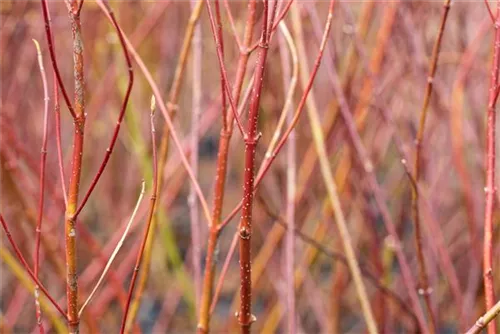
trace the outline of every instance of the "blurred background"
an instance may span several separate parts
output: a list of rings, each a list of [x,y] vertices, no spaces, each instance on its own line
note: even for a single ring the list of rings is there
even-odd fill
[[[381,2],[367,1],[335,3],[331,32],[312,91],[321,119],[324,142],[350,234],[379,330],[388,333],[418,332],[418,327],[394,248],[401,247],[419,291],[414,227],[411,210],[412,185],[405,169],[413,170],[415,143],[426,86],[432,50],[441,23],[443,4],[437,1]],[[492,59],[494,27],[484,2],[455,2],[449,11],[431,97],[422,146],[419,185],[423,251],[429,279],[430,298],[439,333],[464,332],[484,311],[482,265],[485,165],[485,124]],[[289,168],[296,168],[294,205],[295,239],[294,279],[298,333],[366,333],[365,324],[320,170],[309,121],[305,109],[295,128],[294,159],[284,146],[255,195],[252,244],[254,332],[263,333],[286,333],[286,283],[292,280],[286,269],[285,233]],[[48,122],[45,196],[39,276],[55,299],[65,306],[64,203],[57,154],[52,71],[40,2],[3,0],[1,6],[0,209],[20,249],[32,266],[38,210],[40,154],[43,135],[43,87],[32,38],[40,42],[50,95]],[[134,60],[135,81],[115,148],[99,183],[78,218],[78,271],[81,302],[89,295],[129,220],[145,179],[146,192],[130,232],[109,273],[82,317],[82,332],[118,333],[128,285],[144,230],[153,174],[150,123],[150,102],[152,89]],[[167,162],[159,172],[163,180],[157,205],[150,266],[141,268],[149,273],[134,331],[146,333],[182,333],[196,330],[198,312],[195,266],[204,271],[208,236],[207,219],[189,207],[190,183],[176,147],[170,141]],[[85,82],[86,121],[80,196],[84,195],[104,159],[127,88],[128,73],[117,33],[95,1],[87,1],[81,10]],[[214,199],[214,184],[221,125],[220,70],[206,5],[202,5],[196,48],[190,52],[179,90],[174,126],[190,160],[193,147],[197,148],[197,179],[210,207]],[[187,1],[110,1],[119,24],[155,80],[167,102],[194,3]],[[29,333],[37,329],[32,285],[2,231],[0,239],[0,327],[4,333]],[[262,90],[258,127],[262,134],[256,154],[256,167],[260,167],[281,115],[294,64],[281,30],[277,29],[271,40]],[[211,320],[212,333],[238,332],[239,279],[238,250],[229,260]],[[233,29],[242,40],[248,4],[242,1],[221,1],[221,16],[224,41],[224,59],[230,85],[234,82],[240,53]],[[49,1],[58,66],[70,96],[74,94],[71,27],[64,1]],[[296,66],[312,69],[317,57],[329,5],[327,1],[296,1],[308,59]],[[222,218],[226,217],[243,197],[244,143],[237,127],[231,138]],[[71,117],[61,96],[61,144],[67,187],[71,164],[73,128]],[[239,212],[221,232],[216,267],[216,285],[238,227]],[[354,145],[340,108],[352,115],[355,129],[373,165],[373,175]],[[395,242],[386,229],[387,219],[374,195],[374,175],[401,242]],[[256,50],[251,55],[241,92],[242,122],[246,124],[247,105],[245,97],[257,58]],[[57,313],[45,300],[44,321],[47,331],[57,331]],[[200,240],[201,262],[192,262],[192,238],[194,225]],[[166,128],[162,114],[157,112],[154,119],[158,148]],[[294,112],[304,91],[299,78],[288,113]],[[192,147],[193,125],[193,109],[200,109],[198,140]],[[262,2],[258,2],[253,41],[257,41],[261,30]],[[298,38],[290,13],[284,19],[293,40]],[[494,242],[494,266],[498,267],[500,247]],[[194,92],[200,93],[199,108],[193,102]],[[493,271],[496,289],[500,287],[500,276]],[[498,223],[498,209],[494,210],[494,223]],[[499,240],[496,227],[493,241]]]

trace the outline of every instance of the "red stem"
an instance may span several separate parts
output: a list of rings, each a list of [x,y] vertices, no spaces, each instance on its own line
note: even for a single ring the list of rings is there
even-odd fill
[[[117,140],[123,118],[124,118],[126,109],[133,85],[134,79],[134,74],[132,68],[131,60],[120,28],[115,18],[113,11],[108,6],[108,9],[113,25],[116,29],[126,60],[128,71],[129,81],[118,119],[110,143],[108,147],[103,161],[89,188],[75,214],[75,218],[79,214],[85,205],[105,169],[115,145]]]
[[[65,182],[64,161],[62,151],[61,126],[60,109],[59,96],[57,83],[54,79],[54,100],[55,121],[56,141],[57,151],[57,155],[59,168],[60,180],[63,194],[64,202],[65,206],[67,206],[67,192]],[[55,72],[54,73],[54,78],[56,77]]]
[[[86,116],[85,110],[84,81],[83,45],[81,33],[81,21],[78,13],[76,1],[73,1],[68,9],[71,23],[72,36],[73,42],[73,61],[74,83],[75,109],[73,144],[72,165],[72,170],[70,176],[68,199],[65,218],[65,234],[66,276],[66,291],[68,310],[68,333],[75,334],[79,333],[78,298],[77,250],[76,244],[75,213],[77,208],[81,177],[82,161],[84,138],[84,131]]]
[[[56,142],[57,150],[57,154],[61,184],[65,206],[67,206],[67,192],[65,182],[66,179],[64,171],[64,163],[62,151],[61,126],[59,94],[58,81],[57,77],[57,73],[55,69],[53,69],[53,90],[54,102],[55,122]],[[47,11],[48,22],[51,22],[50,12]],[[55,46],[53,42],[51,42],[53,48],[55,53]]]
[[[487,9],[489,15],[493,24],[495,24],[495,18],[492,11],[490,6],[488,0],[484,0],[485,5]]]
[[[494,54],[490,82],[487,115],[486,152],[486,174],[485,199],[484,238],[484,251],[483,268],[486,310],[490,309],[494,306],[495,302],[494,284],[492,271],[493,263],[493,220],[495,201],[496,186],[495,181],[495,174],[496,152],[495,148],[496,122],[496,114],[495,107],[498,97],[499,70],[500,62],[500,31],[499,27],[500,21],[500,1],[498,1],[495,25]],[[488,324],[488,334],[497,334],[496,325],[494,321]]]
[[[228,0],[224,0],[224,4],[227,14],[231,27],[233,35],[240,51],[241,53],[243,50],[243,46],[238,35],[236,27],[233,16],[228,3]]]
[[[60,88],[63,94],[64,99],[69,110],[73,118],[76,119],[77,116],[70,101],[70,100],[63,83],[61,77],[57,63],[57,60],[55,54],[52,37],[51,26],[50,22],[51,22],[49,13],[47,1],[45,0],[41,0],[42,10],[45,24],[45,28],[48,45],[51,60],[56,77]],[[83,0],[82,0],[81,4],[83,4]]]
[[[252,314],[251,309],[252,304],[251,299],[251,250],[252,218],[254,190],[254,171],[256,147],[259,137],[257,133],[257,126],[258,120],[260,99],[263,83],[265,64],[269,47],[269,35],[267,30],[268,22],[268,0],[264,1],[264,11],[260,49],[255,72],[253,92],[249,110],[247,130],[245,137],[245,161],[243,195],[243,206],[239,228],[239,232],[240,242],[239,246],[240,252],[240,289],[241,303],[238,318],[242,333],[250,333],[250,327],[255,318]]]
[[[244,130],[237,113],[237,108],[232,95],[231,90],[227,76],[227,73],[225,68],[224,61],[222,46],[222,41],[219,36],[216,26],[216,22],[211,8],[209,0],[206,0],[206,2],[210,20],[210,24],[215,41],[216,45],[216,49],[219,63],[221,76],[222,76],[221,81],[224,84],[227,96],[228,96],[233,115],[236,120],[237,125],[242,135],[245,136]],[[218,3],[217,1],[216,7]]]
[[[286,7],[284,9],[280,14],[274,23],[273,25],[271,21],[271,24],[268,26],[272,26],[271,30],[270,31],[270,35],[269,39],[271,39],[280,22],[284,19],[285,16],[288,12],[294,0],[289,0],[287,3]],[[247,52],[251,52],[255,50],[259,45],[261,41],[256,41],[247,51]],[[274,7],[273,12],[277,7],[277,2]],[[274,19],[274,15],[273,13],[273,17]]]
[[[234,113],[227,113],[227,127],[222,127],[220,134],[219,147],[217,157],[217,164],[214,189],[214,199],[212,213],[212,220],[209,232],[208,242],[205,263],[206,264],[204,273],[202,294],[199,312],[198,333],[208,333],[211,313],[210,304],[213,300],[213,284],[215,276],[215,263],[216,259],[215,254],[219,236],[219,226],[221,218],[224,198],[228,154],[231,135],[232,137]],[[241,94],[241,90],[246,70],[249,57],[249,53],[243,52],[240,48],[240,54],[237,67],[233,93],[235,104],[239,103]],[[255,0],[248,1],[248,11],[246,25],[243,40],[243,49],[250,45],[253,34],[253,29],[255,24],[256,4]],[[241,105],[245,106],[248,95],[244,99]]]
[[[309,93],[311,89],[320,65],[326,43],[326,40],[331,27],[331,18],[329,17],[326,23],[325,28],[317,58],[316,58],[314,66],[311,73],[309,81],[297,107],[292,120],[273,152],[262,164],[257,175],[255,182],[254,191],[255,191],[277,156],[280,151],[286,142],[290,134],[295,127],[301,115]],[[220,225],[218,229],[222,230],[238,212],[241,208],[243,204],[243,201],[242,200],[224,220]],[[333,6],[333,1],[331,1],[331,6]]]
[[[217,34],[216,38],[216,42],[218,42],[216,46],[220,51],[220,58],[223,64],[224,58],[224,44],[223,37],[221,20],[220,5],[218,0],[214,0],[215,10],[215,22]],[[221,108],[222,112],[222,118],[223,128],[227,129],[228,126],[226,114],[226,110],[227,106],[225,90],[226,82],[226,78],[223,73],[223,71],[220,71],[221,95],[222,104]]]

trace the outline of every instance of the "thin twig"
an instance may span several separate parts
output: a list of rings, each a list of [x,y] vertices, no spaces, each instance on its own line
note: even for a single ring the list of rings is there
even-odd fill
[[[296,141],[295,130],[290,135],[287,144],[287,167],[286,171],[287,177],[286,208],[286,214],[288,226],[286,234],[285,245],[285,263],[287,318],[287,329],[288,333],[293,334],[296,332],[296,316],[294,275],[295,255],[295,207],[297,162]],[[292,37],[285,23],[281,22],[279,26],[288,47],[291,56],[293,69],[291,75],[288,63],[290,58],[284,49],[284,44],[280,38],[281,45],[280,52],[282,56],[283,78],[284,89],[288,90],[282,114],[280,117],[277,128],[274,133],[273,138],[267,152],[273,151],[274,147],[272,143],[277,141],[281,132],[280,124],[282,127],[285,113],[289,124],[293,121],[292,99],[298,77],[298,58],[296,48]]]
[[[489,323],[493,322],[500,312],[500,301],[499,301],[490,309],[476,321],[474,325],[465,333],[467,334],[479,334]]]
[[[192,62],[193,65],[192,84],[193,91],[192,100],[191,139],[191,151],[190,160],[193,173],[198,177],[199,161],[199,143],[200,137],[199,133],[202,97],[202,54],[203,50],[202,39],[202,30],[199,21],[196,25],[192,42],[193,55]],[[195,288],[196,309],[199,309],[201,294],[202,277],[201,262],[202,257],[201,252],[201,223],[199,217],[199,207],[194,186],[190,183],[190,187],[188,201],[190,214],[191,230],[192,259],[193,277]],[[195,5],[194,1],[190,1],[193,8]],[[221,86],[222,94],[224,94],[224,87]]]
[[[484,3],[486,7],[492,23],[495,24],[496,21],[490,6],[488,0],[484,0]]]
[[[36,49],[39,67],[43,85],[44,99],[43,130],[43,134],[40,157],[40,169],[38,215],[35,233],[34,269],[34,274],[38,279],[39,271],[39,265],[41,233],[43,215],[45,184],[45,174],[47,151],[47,141],[48,119],[48,109],[49,99],[47,81],[41,52],[39,44],[35,39],[33,39]],[[40,333],[45,333],[42,321],[42,316],[40,306],[38,286],[35,286],[35,302],[37,322]]]
[[[223,0],[226,11],[231,27],[233,35],[234,38],[238,46],[238,48],[242,53],[243,47],[243,46],[238,35],[238,34],[234,20],[230,7],[228,3],[228,0]]]
[[[68,202],[66,184],[66,179],[64,169],[64,162],[62,150],[61,125],[61,118],[59,98],[59,92],[57,83],[54,79],[54,102],[55,124],[56,139],[57,153],[58,164],[59,170],[59,174],[63,196],[65,207],[66,207]],[[55,73],[54,78],[55,80]]]
[[[467,160],[463,153],[465,151],[464,140],[463,112],[464,102],[464,92],[465,84],[474,64],[476,64],[479,51],[484,44],[484,39],[490,28],[490,22],[489,18],[484,18],[480,25],[477,34],[474,35],[473,41],[467,48],[463,54],[459,63],[456,78],[453,85],[451,96],[451,106],[449,114],[450,129],[453,161],[458,174],[462,190],[461,191],[468,218],[467,222],[470,238],[470,256],[473,261],[480,262],[482,258],[480,240],[478,233],[477,209],[475,206],[473,183],[471,179],[471,175],[467,167]],[[462,312],[466,311],[465,308]]]
[[[231,110],[236,121],[238,127],[242,136],[245,137],[245,132],[242,125],[237,113],[237,109],[231,90],[227,76],[226,69],[224,63],[223,46],[221,38],[222,35],[219,31],[217,27],[218,25],[220,28],[220,22],[216,21],[217,18],[214,17],[210,4],[209,0],[206,0],[210,21],[210,25],[212,30],[212,34],[216,45],[216,50],[220,69],[221,79],[226,91],[225,95],[229,98]],[[218,3],[216,1],[216,6]],[[226,122],[226,120],[223,121]]]
[[[141,190],[134,209],[123,233],[115,248],[109,258],[105,266],[101,275],[89,296],[88,297],[81,307],[78,314],[80,318],[83,312],[86,307],[91,301],[101,284],[108,272],[116,256],[122,247],[124,242],[128,235],[131,226],[134,220],[139,208],[141,202],[145,193],[145,183],[146,182],[142,181]]]
[[[270,157],[275,148],[281,134],[284,125],[288,115],[292,114],[292,119],[290,119],[290,126],[293,119],[293,114],[287,112],[289,111],[292,105],[293,101],[293,96],[296,88],[298,76],[299,69],[296,48],[291,35],[285,23],[283,22],[279,25],[285,39],[286,43],[290,51],[293,66],[291,79],[288,86],[284,104],[282,110],[281,114],[269,145],[265,155],[266,159]]]
[[[122,320],[120,332],[122,334],[125,332],[125,327],[127,323],[127,317],[134,290],[135,284],[140,267],[147,239],[151,228],[152,222],[155,212],[158,189],[158,173],[156,140],[156,136],[154,122],[154,115],[156,107],[154,94],[151,99],[151,113],[150,118],[151,134],[153,157],[153,181],[149,207],[145,230],[137,256],[135,265],[129,287],[127,302]]]
[[[485,195],[484,237],[483,269],[483,273],[485,296],[485,302],[486,310],[493,308],[495,301],[495,296],[493,274],[493,222],[496,194],[496,182],[495,178],[496,160],[496,112],[495,108],[498,97],[500,57],[500,0],[497,3],[497,10],[495,24],[495,35],[493,45],[493,58],[490,81],[488,103],[487,108],[486,143],[486,165],[485,170],[486,174]],[[495,322],[488,323],[488,334],[493,334],[497,333],[497,327]]]
[[[64,98],[64,99],[72,117],[76,119],[77,115],[71,103],[68,95],[63,83],[61,77],[57,63],[57,59],[55,54],[55,50],[53,44],[53,40],[51,28],[51,22],[50,18],[48,5],[47,0],[41,0],[42,9],[45,25],[46,36],[48,44],[50,55],[51,60],[56,78]],[[81,2],[83,5],[83,0]]]
[[[178,110],[177,106],[188,58],[189,52],[192,45],[192,41],[194,34],[195,27],[199,19],[203,5],[203,0],[197,0],[196,4],[192,10],[185,33],[176,68],[174,72],[174,78],[168,96],[168,101],[166,104],[168,114],[174,117]],[[144,252],[142,264],[144,268],[137,284],[135,296],[131,304],[126,329],[130,328],[130,324],[135,323],[135,318],[138,312],[140,304],[140,298],[146,286],[149,276],[149,271],[153,251],[152,250],[156,233],[150,233],[146,245]],[[158,169],[159,173],[158,180],[158,196],[161,202],[163,184],[166,164],[169,151],[169,146],[170,132],[167,126],[164,130],[160,142],[158,162]],[[158,217],[154,216],[152,223],[151,230],[155,232],[158,221]]]
[[[188,160],[185,154],[173,123],[172,118],[168,112],[167,108],[158,87],[153,79],[151,74],[135,49],[123,32],[121,31],[123,37],[129,51],[143,73],[151,88],[155,97],[157,105],[162,113],[166,122],[166,126],[168,127],[170,136],[171,136],[177,149],[178,149],[181,161],[193,184],[195,186],[197,195],[203,210],[204,215],[208,222],[211,222],[210,213],[205,196],[204,196],[199,184],[193,173]],[[112,19],[103,4],[102,0],[97,0],[96,2],[103,11],[110,21]]]
[[[437,221],[428,212],[427,216],[428,223],[428,238],[432,238],[435,242],[435,247],[437,250],[442,268],[443,271],[447,277],[458,313],[462,309],[464,304],[459,282],[456,271],[451,260],[450,256],[446,250],[445,240]],[[409,158],[407,156],[403,147],[403,141],[400,137],[393,121],[390,116],[393,112],[384,108],[372,104],[372,107],[376,108],[382,115],[386,124],[390,126],[391,131],[393,131],[393,136],[396,149],[398,152],[401,159],[401,163],[410,182],[413,191],[418,191],[421,196],[428,211],[431,206],[430,202],[425,194],[424,190],[421,185],[417,185],[413,177],[413,174],[408,165]],[[459,324],[464,331],[465,326],[462,319]]]
[[[130,58],[121,29],[120,29],[113,12],[108,5],[108,11],[113,25],[117,32],[124,55],[126,60],[129,80],[126,92],[122,104],[118,119],[109,145],[104,158],[93,180],[78,209],[75,214],[76,218],[85,205],[105,169],[117,140],[122,121],[123,121],[133,85],[134,79],[134,75]]]
[[[414,180],[417,185],[420,179],[420,175],[422,144],[424,138],[425,122],[427,117],[428,109],[433,89],[433,84],[438,62],[442,39],[450,7],[451,0],[445,0],[440,25],[433,49],[429,65],[429,69],[425,91],[423,105],[421,110],[418,130],[415,142]],[[412,213],[415,230],[415,238],[417,257],[419,268],[419,285],[418,289],[423,293],[419,294],[423,296],[429,322],[429,329],[431,334],[436,333],[437,327],[435,316],[432,307],[430,295],[430,291],[428,276],[423,251],[421,226],[419,208],[419,193],[416,187],[412,187]]]

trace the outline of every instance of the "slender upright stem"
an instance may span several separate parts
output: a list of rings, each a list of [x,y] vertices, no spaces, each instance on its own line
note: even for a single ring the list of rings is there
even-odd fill
[[[86,307],[92,300],[95,294],[99,288],[107,274],[116,256],[120,250],[123,244],[126,239],[128,234],[136,215],[143,198],[145,191],[145,182],[143,180],[140,193],[134,209],[123,233],[115,248],[110,256],[107,261],[102,273],[94,287],[89,295],[83,304],[79,311],[79,315],[81,316]]]
[[[477,207],[474,194],[475,193],[470,170],[467,163],[467,157],[462,153],[465,151],[464,124],[467,118],[463,117],[465,91],[465,86],[473,67],[477,62],[479,52],[484,44],[484,40],[491,27],[491,23],[489,18],[484,18],[481,23],[469,46],[464,51],[459,64],[451,95],[451,107],[449,111],[449,117],[453,160],[461,186],[461,194],[467,214],[467,226],[469,231],[470,247],[470,255],[471,261],[475,262],[479,265],[482,260],[481,241],[479,237]],[[467,315],[469,308],[465,304],[462,308],[462,313]],[[472,293],[467,295],[472,297]],[[463,321],[467,320],[464,316]]]
[[[289,334],[295,333],[296,324],[295,297],[294,275],[295,253],[295,237],[294,233],[295,223],[295,205],[296,183],[296,163],[297,159],[296,146],[296,137],[295,132],[291,132],[287,146],[287,193],[286,198],[287,204],[286,213],[288,225],[285,242],[286,244],[286,266],[287,288],[288,329]],[[291,121],[291,117],[287,117],[289,124]],[[292,116],[289,112],[288,116]]]
[[[240,223],[238,228],[240,241],[239,245],[240,257],[240,295],[241,299],[240,310],[238,313],[238,319],[241,329],[241,333],[250,333],[250,328],[255,319],[252,313],[251,288],[251,251],[252,219],[255,171],[254,171],[256,147],[259,137],[257,130],[260,100],[263,83],[263,79],[266,60],[269,47],[268,21],[268,1],[265,0],[261,39],[259,47],[259,52],[254,77],[254,83],[249,112],[248,117],[247,130],[245,136],[245,152],[243,198],[243,203]]]
[[[429,66],[429,70],[426,87],[424,95],[424,100],[420,115],[419,127],[415,142],[416,148],[414,166],[414,181],[418,184],[420,176],[422,142],[424,138],[425,123],[433,87],[433,82],[437,68],[437,64],[442,40],[450,6],[451,0],[445,0],[442,15],[440,27],[435,42]],[[436,333],[436,321],[432,307],[430,295],[431,290],[429,286],[427,271],[423,252],[422,237],[419,208],[419,195],[418,188],[412,186],[412,212],[415,229],[415,237],[417,257],[419,268],[419,293],[423,296],[426,308],[429,324],[429,329],[431,333]]]
[[[493,273],[493,220],[496,192],[495,174],[496,154],[495,142],[496,132],[496,112],[495,108],[498,97],[499,74],[500,58],[500,0],[497,3],[497,13],[496,13],[494,45],[493,50],[494,50],[489,92],[487,112],[486,149],[486,184],[484,189],[485,193],[484,243],[483,268],[486,311],[490,309],[494,306],[495,300]],[[488,334],[497,334],[496,325],[494,321],[488,324]]]
[[[155,210],[158,188],[158,175],[157,160],[156,137],[154,124],[155,100],[153,95],[151,102],[151,112],[150,121],[153,152],[153,182],[148,213],[145,230],[137,256],[135,266],[133,270],[132,277],[129,285],[129,289],[127,301],[121,325],[120,333],[124,334],[127,323],[127,317],[134,290],[135,284],[142,260],[143,255],[148,237],[150,231]]]
[[[53,70],[67,106],[73,118],[77,118],[77,114],[72,105],[63,83],[59,70],[53,44],[53,40],[51,28],[51,24],[49,10],[47,0],[41,0],[42,12],[44,17],[46,36],[48,43],[51,61],[53,66]],[[79,10],[78,12],[77,16],[79,16]],[[81,0],[81,1],[83,5],[83,0]]]
[[[71,334],[79,333],[78,300],[78,290],[77,267],[75,216],[77,208],[80,183],[83,150],[85,118],[86,120],[84,93],[85,87],[84,83],[83,60],[83,43],[81,33],[81,25],[79,11],[78,12],[79,4],[77,1],[73,1],[69,10],[73,41],[73,47],[75,102],[74,136],[73,141],[72,169],[68,191],[68,202],[66,210],[65,229],[67,285],[68,323],[68,329]]]
[[[46,77],[42,56],[38,42],[34,40],[38,57],[39,67],[43,85],[44,99],[43,126],[43,135],[40,156],[40,169],[39,192],[38,214],[35,234],[34,271],[35,276],[38,277],[39,269],[39,265],[41,234],[43,215],[45,184],[45,172],[47,152],[47,140],[48,118],[48,107],[49,101],[47,80]],[[42,322],[42,318],[39,297],[39,287],[35,284],[35,302],[37,322],[40,333],[44,333],[44,328]]]
[[[295,207],[296,185],[297,156],[296,147],[296,135],[294,130],[290,135],[287,144],[287,169],[286,216],[287,228],[285,242],[285,263],[286,291],[287,315],[287,330],[289,334],[294,334],[296,330],[295,284],[294,279],[295,251]],[[298,74],[298,64],[296,48],[291,35],[284,22],[281,22],[280,27],[284,37],[280,38],[280,52],[282,60],[284,90],[288,92],[280,122],[285,114],[289,124],[293,123],[293,117],[291,100]],[[277,129],[273,138],[272,145],[278,139],[281,129]],[[293,77],[289,68],[290,58],[293,59]],[[291,56],[285,51],[285,40],[290,50]]]
[[[59,172],[61,187],[63,193],[64,203],[67,207],[67,200],[66,179],[64,171],[64,166],[62,150],[61,127],[61,120],[59,94],[59,84],[57,70],[57,65],[53,65],[53,88],[55,121],[55,125],[56,141],[58,162],[59,168]],[[45,22],[47,33],[51,34],[49,41],[49,47],[55,55],[55,47],[53,39],[52,32],[50,28],[50,24],[51,20],[50,13],[46,4],[42,0],[42,8],[45,10],[44,13]],[[56,60],[52,58],[53,64],[56,64]]]
[[[190,161],[193,172],[197,177],[199,161],[198,156],[200,123],[202,96],[202,54],[203,50],[202,39],[202,32],[200,23],[197,23],[195,29],[192,42],[193,54],[192,62],[193,66],[193,72],[192,76],[193,82],[191,133],[191,150]],[[190,214],[191,230],[192,260],[192,264],[195,288],[196,309],[199,309],[201,292],[202,273],[201,268],[201,241],[200,232],[201,226],[199,216],[199,206],[196,197],[196,192],[191,182],[188,201]],[[195,2],[191,1],[192,8],[195,6]]]
[[[216,47],[218,52],[218,56],[221,64],[224,64],[224,42],[222,30],[222,26],[219,0],[213,0],[215,9],[215,29],[214,34],[216,43]],[[221,101],[222,105],[221,109],[222,113],[222,124],[223,128],[227,128],[227,124],[226,109],[227,106],[225,90],[227,77],[225,75],[224,69],[221,68],[220,74],[221,94]],[[211,8],[208,1],[207,6],[210,17],[212,20]],[[227,94],[231,94],[229,90]],[[233,106],[236,107],[236,105]]]
[[[64,162],[62,150],[61,125],[61,118],[59,96],[59,89],[57,85],[57,81],[55,79],[55,73],[54,76],[54,83],[53,87],[54,91],[53,95],[54,97],[54,103],[55,125],[56,139],[57,155],[59,171],[59,175],[61,184],[61,189],[63,193],[63,197],[65,206],[67,206],[68,199],[67,198],[66,179],[64,169]]]

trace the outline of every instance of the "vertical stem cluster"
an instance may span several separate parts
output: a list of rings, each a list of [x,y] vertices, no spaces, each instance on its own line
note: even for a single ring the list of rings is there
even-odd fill
[[[223,203],[230,140],[232,135],[233,130],[234,112],[229,112],[227,116],[226,126],[222,128],[220,133],[214,191],[214,199],[212,213],[212,219],[209,231],[207,250],[200,308],[198,328],[198,333],[208,333],[209,329],[210,315],[210,307],[213,295],[213,289],[215,274],[215,254],[219,237]],[[235,104],[238,104],[248,62],[249,54],[248,49],[252,40],[256,14],[256,0],[250,0],[248,3],[248,13],[244,35],[243,46],[244,50],[240,50],[240,54],[236,74],[236,78],[232,94]]]
[[[496,125],[496,114],[495,107],[498,96],[499,73],[500,59],[500,1],[498,1],[497,6],[496,20],[494,25],[495,29],[493,62],[491,72],[487,113],[486,146],[486,174],[485,199],[484,238],[483,270],[486,310],[491,309],[494,305],[495,301],[494,284],[492,272],[493,262],[493,219],[496,189],[495,178],[495,173],[496,151],[495,145]],[[493,334],[497,332],[495,321],[489,323],[488,328],[488,333]]]

